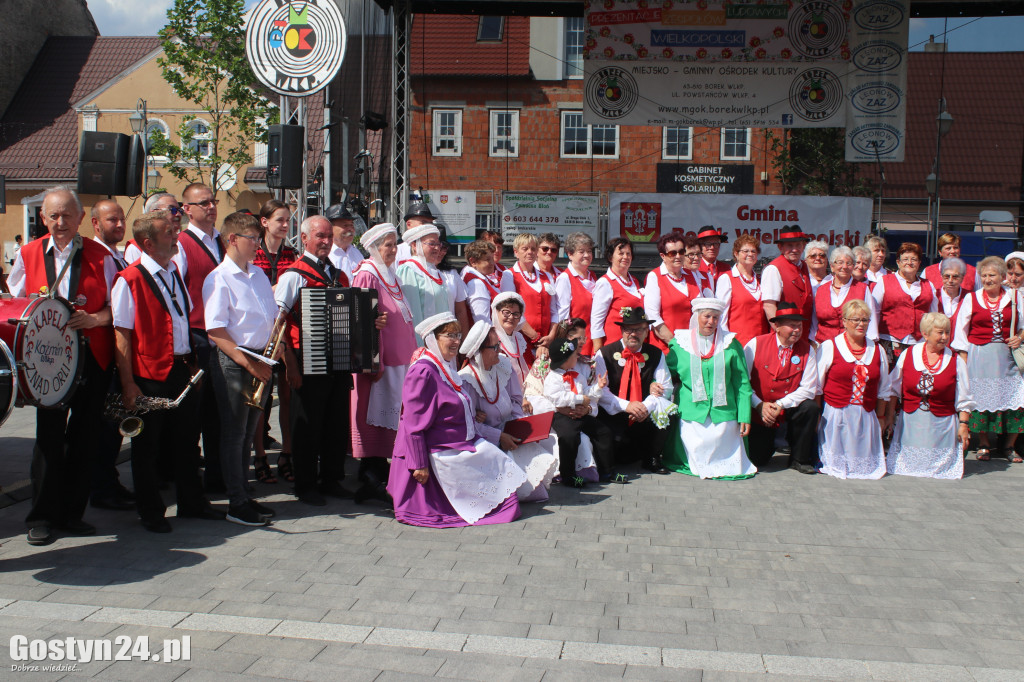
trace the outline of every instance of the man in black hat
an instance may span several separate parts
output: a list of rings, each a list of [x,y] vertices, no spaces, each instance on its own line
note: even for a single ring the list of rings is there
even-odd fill
[[[711,278],[713,287],[717,285],[717,280],[720,275],[729,271],[731,267],[731,262],[717,259],[722,245],[728,241],[727,236],[719,229],[711,225],[707,225],[700,228],[697,234],[697,238],[701,252],[701,259],[698,271],[708,274]]]
[[[333,232],[333,243],[329,256],[329,260],[336,269],[345,273],[349,281],[354,276],[354,272],[364,258],[362,253],[353,243],[356,234],[355,223],[355,217],[344,204],[333,204],[325,212],[325,217],[330,221]]]
[[[780,301],[789,301],[795,305],[803,317],[805,325],[810,325],[814,299],[814,290],[807,265],[802,259],[805,247],[811,241],[811,237],[803,232],[799,225],[783,225],[775,241],[781,254],[763,269],[761,280],[763,309],[769,321],[775,316]]]
[[[795,304],[783,301],[778,304],[776,315],[769,320],[776,330],[751,339],[744,349],[752,390],[752,421],[748,444],[748,458],[759,469],[768,464],[775,452],[775,439],[778,428],[784,424],[791,453],[789,467],[806,474],[814,474],[818,448],[817,429],[821,408],[814,399],[817,387],[816,354],[803,333],[805,326],[802,314]]]
[[[432,213],[427,203],[423,201],[415,201],[409,207],[403,219],[405,223],[405,229],[403,233],[418,226],[426,224],[436,224],[435,218]],[[397,264],[412,257],[409,244],[403,243],[399,245],[396,260]]]
[[[616,323],[621,327],[622,337],[619,341],[603,346],[595,358],[595,371],[599,377],[607,371],[608,381],[599,402],[599,419],[612,429],[617,459],[630,459],[640,452],[643,468],[654,473],[668,474],[669,470],[662,465],[661,454],[668,435],[668,428],[659,428],[651,417],[652,412],[657,410],[658,398],[671,395],[673,387],[670,373],[661,350],[647,342],[651,323],[642,307],[626,307],[621,310],[622,320]]]

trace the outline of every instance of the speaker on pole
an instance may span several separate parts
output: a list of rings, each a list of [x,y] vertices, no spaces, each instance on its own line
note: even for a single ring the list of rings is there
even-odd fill
[[[131,139],[126,167],[125,186],[125,195],[130,196],[137,196],[143,194],[144,182],[144,174],[146,170],[146,156],[145,141],[141,134],[134,134]]]
[[[299,189],[303,187],[303,159],[305,152],[305,130],[303,126],[279,124],[268,127],[267,186],[278,189]]]
[[[79,157],[77,190],[79,194],[118,195],[125,195],[125,182],[131,137],[121,133],[86,131],[82,134]]]

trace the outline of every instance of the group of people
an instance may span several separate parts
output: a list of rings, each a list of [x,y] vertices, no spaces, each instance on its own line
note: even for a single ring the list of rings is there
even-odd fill
[[[975,271],[960,261],[955,234],[940,238],[941,263],[920,273],[922,250],[912,243],[899,247],[896,272],[885,271],[885,241],[873,236],[864,246],[829,248],[791,225],[778,234],[779,255],[757,275],[760,242],[749,235],[735,239],[732,264],[718,259],[725,236],[714,227],[663,236],[657,244],[662,264],[641,282],[632,275],[633,244],[616,238],[604,247],[608,270],[599,277],[591,271],[596,243],[587,235],[519,234],[512,245],[516,263],[505,268],[501,234],[489,233],[466,248],[467,265],[460,271],[448,264],[446,234],[422,202],[411,205],[402,228],[380,223],[356,238],[354,217],[340,204],[300,223],[298,251],[287,244],[290,208],[278,200],[218,220],[216,194],[206,185],[192,184],[177,198],[166,193],[150,197],[121,256],[126,217],[115,201],[100,201],[91,209],[95,240],[74,240],[85,213],[75,193],[58,187],[45,193],[42,216],[50,234],[21,248],[8,281],[15,297],[53,289],[75,307],[70,326],[88,338],[82,381],[67,410],[38,410],[28,542],[46,545],[57,531],[82,535],[97,532],[83,517],[90,496],[95,506],[137,510],[144,529],[171,532],[161,488],[174,481],[178,516],[265,526],[275,511],[257,500],[249,479],[251,452],[256,479],[262,483],[291,482],[299,502],[322,507],[326,496],[387,501],[401,522],[436,527],[505,522],[518,516],[520,502],[546,500],[554,482],[575,488],[625,479],[618,467],[638,458],[643,469],[662,476],[673,470],[703,478],[746,479],[767,465],[784,439],[795,470],[847,478],[880,478],[885,472],[958,479],[970,433],[979,434],[978,460],[998,454],[1019,462],[1012,445],[1024,425],[1024,381],[1009,352],[1020,345],[1019,285],[1024,278],[1024,252],[983,260]],[[304,374],[300,293],[303,288],[351,286],[377,290],[380,369],[374,374]],[[139,396],[177,398],[202,368],[205,378],[175,407],[145,413],[143,430],[132,438],[133,493],[119,483],[114,464],[122,440],[99,411],[108,392],[120,392],[125,410],[135,411]],[[275,473],[262,445],[275,383],[283,442]],[[545,430],[527,443],[505,430],[510,422],[527,419]],[[355,490],[344,486],[348,453],[359,462]],[[209,504],[210,491],[226,493],[227,510]],[[553,265],[563,247],[569,263],[563,271]],[[70,258],[69,277],[55,279]]]

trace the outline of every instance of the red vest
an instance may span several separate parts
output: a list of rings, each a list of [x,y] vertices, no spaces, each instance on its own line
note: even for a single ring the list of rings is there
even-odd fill
[[[835,337],[844,332],[844,327],[842,321],[842,307],[848,300],[863,300],[867,292],[867,286],[865,282],[852,281],[845,297],[838,306],[832,306],[831,291],[832,286],[830,281],[819,286],[816,292],[814,312],[817,319],[817,329],[815,341],[821,343]]]
[[[732,266],[728,261],[717,260],[713,263],[707,263],[703,257],[700,257],[699,272],[708,274],[713,283],[716,283],[719,276],[728,273]]]
[[[880,334],[887,334],[899,341],[911,335],[917,340],[921,339],[920,324],[922,316],[930,311],[935,294],[928,280],[919,279],[921,286],[921,294],[914,300],[902,288],[895,274],[888,274],[883,277],[884,290],[879,317],[878,328]]]
[[[799,268],[780,255],[769,264],[775,266],[780,274],[782,282],[782,291],[780,301],[784,301],[794,303],[803,316],[805,324],[810,324],[813,310],[813,289],[806,263],[801,262]]]
[[[593,352],[593,346],[591,336],[591,315],[593,296],[592,292],[587,290],[583,285],[580,278],[567,269],[566,274],[569,279],[571,290],[570,317],[580,318],[586,321],[587,325],[585,332],[586,343],[579,351],[581,355],[591,356]]]
[[[193,307],[190,313],[189,325],[192,329],[206,329],[204,314],[203,287],[206,278],[219,264],[215,254],[211,254],[204,245],[200,245],[190,234],[188,230],[182,230],[178,240],[179,245],[185,254],[188,266],[184,277],[184,281],[192,301]],[[224,251],[223,243],[220,247],[222,258]]]
[[[933,386],[929,396],[929,407],[932,414],[937,417],[948,417],[954,414],[956,393],[957,356],[947,350],[945,354],[951,357],[945,369],[941,370],[937,375],[933,375]],[[904,360],[902,379],[902,410],[907,413],[913,413],[921,406],[921,394],[919,390],[919,385],[923,372],[917,370],[914,363],[914,357],[926,352],[922,343],[919,350],[917,345]]]
[[[852,405],[855,363],[847,362],[840,352],[837,345],[833,353],[833,361],[826,375],[822,392],[826,403],[835,408],[840,409]],[[878,387],[881,371],[880,356],[882,349],[877,345],[868,340],[866,346],[874,348],[868,370],[868,377],[864,391],[862,404],[866,412],[874,412],[878,397]],[[831,343],[836,344],[836,339],[832,339]]]
[[[924,277],[932,284],[937,292],[942,288],[943,284],[940,270],[941,266],[941,262],[926,267],[924,271]],[[964,277],[961,284],[962,291],[970,292],[975,290],[976,276],[976,270],[974,266],[966,265],[966,269]]]
[[[496,288],[486,277],[482,277],[476,273],[468,272],[463,276],[463,282],[467,285],[474,279],[479,280],[484,283],[485,287],[488,292],[491,302],[501,292],[500,285],[500,274],[497,270],[495,271],[499,276],[499,287]]]
[[[285,272],[295,271],[305,279],[304,287],[325,288],[329,285],[323,280],[321,274],[301,258],[291,265]],[[301,350],[301,322],[300,299],[296,299],[291,311],[288,316],[287,333],[291,348]],[[349,283],[346,273],[338,269],[338,283],[332,286],[348,287]]]
[[[80,294],[87,300],[83,306],[74,305],[75,309],[91,314],[96,313],[108,306],[107,300],[109,292],[104,272],[104,260],[111,255],[107,249],[91,239],[83,238],[80,260],[80,272],[77,290],[69,289],[69,300],[73,303]],[[45,250],[51,238],[49,234],[25,244],[22,248],[21,254],[25,270],[25,295],[39,293],[48,285],[44,257]],[[103,370],[110,366],[113,356],[114,341],[113,326],[108,325],[81,330],[93,356]],[[71,278],[71,267],[64,277]]]
[[[540,277],[541,291],[537,291],[527,282],[525,278],[516,268],[512,269],[514,283],[516,291],[523,299],[525,303],[524,317],[529,325],[542,337],[549,333],[551,326],[551,294],[547,292],[545,285],[554,286],[548,274],[535,267],[534,272],[535,277]]]
[[[735,334],[742,345],[746,345],[751,339],[767,333],[771,330],[762,306],[762,301],[754,298],[753,294],[748,290],[740,278],[729,272],[728,275],[731,279],[731,297],[728,318],[728,329]]]
[[[992,311],[987,308],[984,291],[980,290],[973,294],[971,317],[968,327],[968,342],[977,345],[982,345],[994,342]],[[996,336],[997,342],[1004,342],[1010,337],[1010,327],[1012,315],[1012,305],[1015,298],[1016,292],[1012,290],[1009,302],[1001,309],[1002,316],[1001,327]]]
[[[794,391],[799,387],[808,359],[810,346],[808,341],[801,337],[793,347],[791,358],[800,358],[798,363],[788,362],[783,367],[779,357],[777,336],[773,331],[756,337],[757,342],[752,366],[750,370],[750,377],[752,389],[762,401],[775,402]]]
[[[614,343],[622,338],[621,327],[616,323],[622,320],[621,307],[643,307],[643,298],[630,293],[621,283],[617,277],[609,274],[603,275],[610,283],[613,295],[609,308],[604,327],[605,333],[604,344]],[[627,275],[639,291],[640,285],[631,275]]]
[[[135,310],[134,328],[131,339],[132,343],[132,371],[134,375],[155,381],[165,381],[172,368],[174,359],[173,338],[173,323],[171,315],[164,307],[165,303],[162,295],[158,295],[147,280],[140,261],[135,262],[117,275],[125,281],[134,300]],[[186,311],[189,303],[185,300]]]
[[[676,288],[669,276],[662,274],[660,269],[656,272],[661,304],[660,315],[670,332],[688,328],[692,312],[691,300],[700,296],[700,291],[694,276],[687,277],[687,271],[682,271],[682,277],[687,287],[686,295]],[[649,341],[664,353],[668,352],[668,346],[652,332]]]

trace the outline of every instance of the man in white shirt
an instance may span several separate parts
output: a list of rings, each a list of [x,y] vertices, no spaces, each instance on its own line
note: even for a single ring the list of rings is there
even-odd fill
[[[335,268],[345,273],[350,282],[355,271],[364,258],[362,252],[353,243],[355,236],[355,226],[354,217],[343,204],[334,204],[326,210],[324,216],[330,221],[333,232],[333,242],[329,257],[332,264]]]
[[[241,525],[254,526],[268,525],[273,510],[255,501],[247,491],[249,453],[269,392],[264,388],[259,407],[253,407],[250,403],[258,386],[267,384],[271,377],[271,366],[258,359],[268,345],[277,314],[273,290],[264,270],[250,264],[260,245],[261,229],[258,219],[249,213],[237,212],[227,216],[221,228],[226,248],[224,260],[207,276],[203,287],[205,320],[208,336],[217,349],[211,361],[211,380],[221,416],[221,467],[229,501],[227,520]]]
[[[743,349],[752,387],[752,418],[748,454],[751,462],[760,469],[769,463],[775,452],[775,437],[777,429],[786,422],[786,437],[791,449],[790,467],[804,474],[817,473],[814,466],[818,450],[817,427],[822,408],[814,400],[817,390],[816,352],[802,335],[805,325],[800,309],[793,303],[779,301],[775,315],[769,320],[776,330],[751,339]]]

